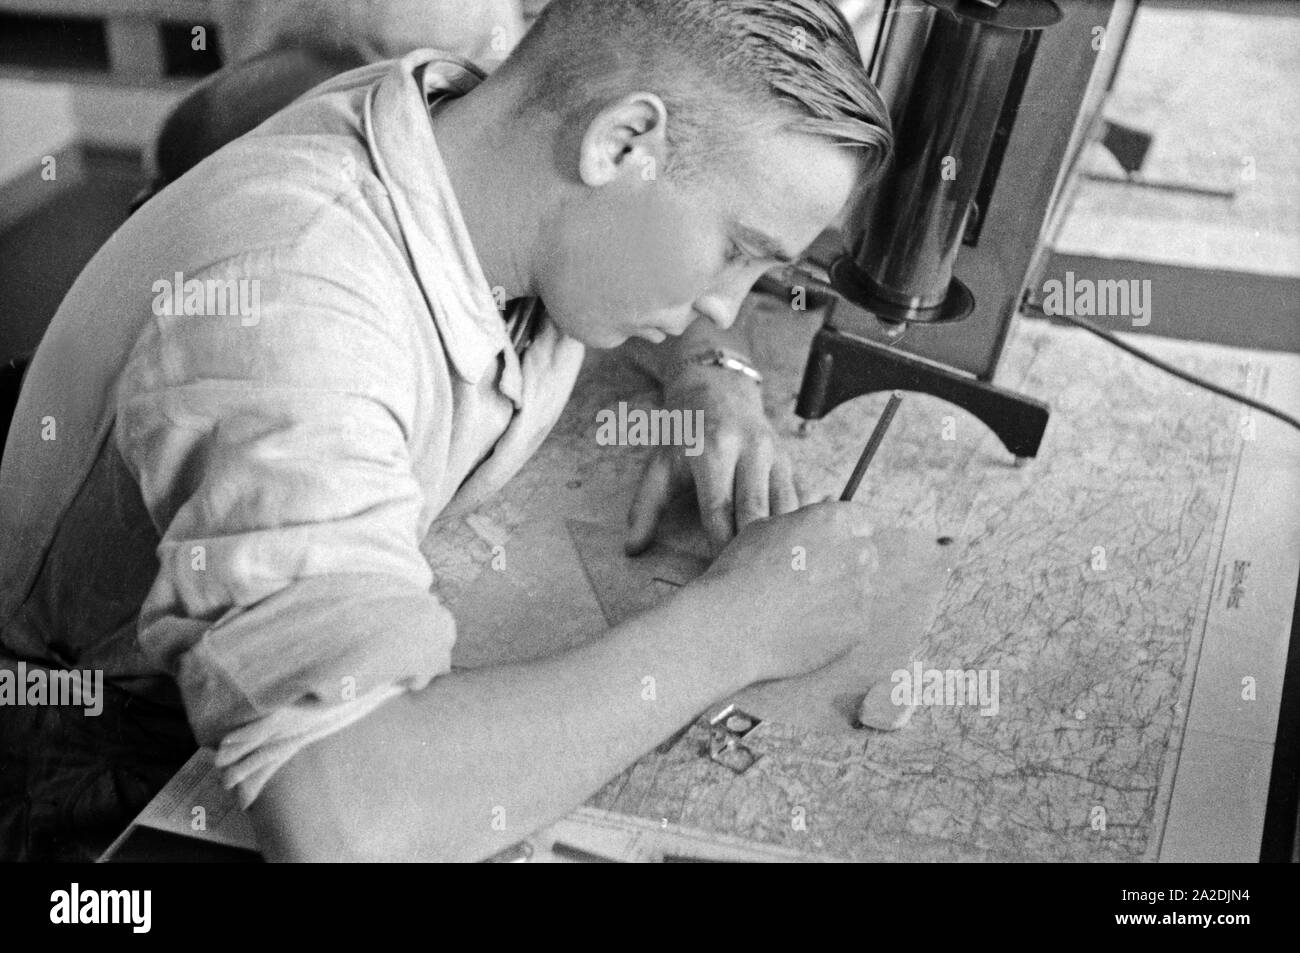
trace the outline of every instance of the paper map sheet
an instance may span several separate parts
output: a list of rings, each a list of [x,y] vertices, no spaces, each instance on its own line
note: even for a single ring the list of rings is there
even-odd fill
[[[1021,320],[1012,329],[997,383],[1051,403],[1052,417],[1040,455],[1022,469],[982,425],[956,407],[909,393],[859,495],[879,526],[905,526],[929,537],[952,536],[954,565],[918,654],[926,668],[999,671],[1000,711],[988,718],[973,707],[920,707],[906,728],[895,732],[812,732],[774,719],[765,725],[768,754],[743,776],[709,761],[707,732],[694,728],[615,779],[590,802],[598,808],[840,857],[864,859],[1146,860],[1204,852],[1233,860],[1257,853],[1300,543],[1296,435],[1217,397],[1195,390],[1079,332]],[[548,606],[552,647],[577,644],[607,621],[565,530],[566,519],[619,528],[648,451],[595,444],[596,413],[620,402],[652,408],[655,392],[614,356],[595,354],[570,408],[537,457],[498,500],[433,532],[425,543],[445,599],[499,650],[509,637],[494,608],[475,604],[479,593],[513,585]],[[808,438],[798,438],[792,408],[816,321],[755,301],[747,318],[772,414],[809,495],[838,494],[887,397],[880,393],[837,408]],[[1277,389],[1295,373],[1267,380],[1266,362],[1291,358],[1151,340],[1147,344],[1194,373],[1281,404],[1297,399]],[[525,558],[482,591],[494,544],[503,544],[507,561],[550,539],[554,565],[536,573]],[[1257,702],[1241,701],[1241,677],[1257,680]],[[1230,516],[1252,528],[1229,533]]]

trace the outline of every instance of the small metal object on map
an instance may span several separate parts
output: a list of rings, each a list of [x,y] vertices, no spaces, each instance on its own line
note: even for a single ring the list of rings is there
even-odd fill
[[[742,738],[762,723],[760,719],[740,709],[734,704],[729,704],[712,717],[709,723],[713,728],[722,730],[738,739]]]
[[[736,739],[724,733],[715,733],[711,739],[710,750],[710,759],[738,774],[743,773],[762,757]]]
[[[529,862],[533,855],[534,851],[532,844],[527,841],[522,841],[486,859],[484,863],[524,863]]]
[[[731,704],[710,719],[710,740],[709,755],[710,759],[739,774],[749,769],[761,756],[742,742],[762,721]]]
[[[749,731],[753,726],[752,722],[746,715],[736,714],[727,718],[725,725],[728,731],[735,733],[743,733]]]

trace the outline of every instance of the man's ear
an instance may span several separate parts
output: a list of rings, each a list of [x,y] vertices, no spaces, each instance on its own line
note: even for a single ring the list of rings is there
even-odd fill
[[[592,119],[581,140],[579,162],[579,176],[586,186],[597,187],[607,184],[630,170],[648,180],[652,179],[666,159],[667,141],[666,134],[667,110],[660,97],[651,93],[633,93],[604,108]]]

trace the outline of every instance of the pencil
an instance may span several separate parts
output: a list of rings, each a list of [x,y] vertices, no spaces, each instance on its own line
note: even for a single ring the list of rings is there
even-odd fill
[[[851,501],[856,493],[870,463],[881,443],[903,398],[902,392],[896,390],[892,394],[865,447],[840,498],[843,501]]]

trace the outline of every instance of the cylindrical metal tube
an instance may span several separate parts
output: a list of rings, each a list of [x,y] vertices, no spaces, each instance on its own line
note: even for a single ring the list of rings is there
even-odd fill
[[[1007,0],[1004,8],[961,0],[932,0],[928,7],[894,5],[886,17],[873,68],[895,125],[895,152],[889,168],[875,187],[867,191],[848,217],[851,259],[835,270],[837,291],[883,317],[902,312],[911,320],[928,320],[926,312],[942,308],[949,296],[955,262],[1013,78],[1024,30],[1050,24],[1060,13],[1049,0]]]

